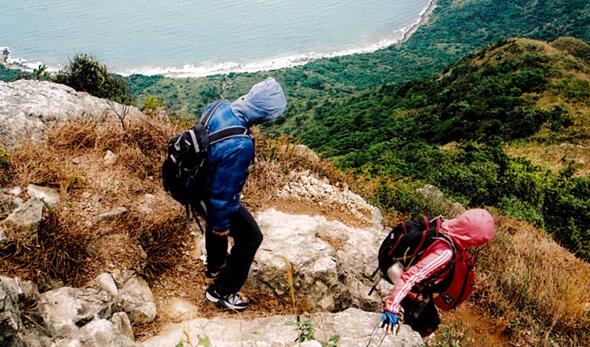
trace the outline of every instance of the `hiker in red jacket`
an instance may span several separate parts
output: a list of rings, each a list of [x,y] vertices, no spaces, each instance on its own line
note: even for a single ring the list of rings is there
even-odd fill
[[[467,298],[473,286],[473,262],[466,250],[471,247],[484,244],[491,240],[495,233],[494,219],[488,211],[481,209],[473,209],[465,212],[454,219],[448,220],[442,220],[437,231],[443,236],[436,239],[430,244],[413,264],[406,268],[396,263],[392,268],[396,266],[399,270],[396,277],[395,271],[387,271],[394,286],[384,305],[384,311],[381,317],[382,326],[387,330],[395,331],[401,319],[423,336],[427,336],[437,329],[440,321],[436,307],[446,310],[454,308]]]

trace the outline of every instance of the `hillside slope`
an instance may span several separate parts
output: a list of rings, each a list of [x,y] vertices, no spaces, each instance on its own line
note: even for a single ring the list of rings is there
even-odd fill
[[[493,205],[518,218],[523,218],[551,231],[559,241],[584,258],[590,257],[590,180],[586,174],[589,164],[583,160],[569,163],[560,159],[557,172],[548,171],[546,167],[533,165],[524,158],[510,156],[505,152],[517,154],[532,147],[543,149],[577,147],[585,156],[589,134],[590,66],[587,59],[588,45],[575,39],[561,39],[552,43],[523,39],[503,41],[490,48],[468,56],[439,75],[400,86],[385,86],[350,97],[344,101],[327,103],[316,111],[313,127],[306,128],[301,136],[303,143],[334,159],[338,166],[362,176],[377,179],[406,178],[430,183],[440,187],[456,199],[472,206]],[[383,188],[381,206],[389,206],[400,194],[400,185],[393,184],[390,189]],[[394,206],[402,211],[421,210],[420,205]]]
[[[1,300],[0,324],[9,323],[9,329],[0,330],[0,343],[17,335],[44,346],[56,341],[71,343],[107,338],[113,344],[135,338],[149,345],[206,340],[234,345],[240,341],[260,341],[262,331],[266,342],[285,344],[314,332],[317,339],[326,343],[340,338],[341,345],[365,345],[371,338],[371,327],[376,323],[383,299],[390,287],[381,282],[378,293],[367,296],[379,241],[385,234],[380,213],[351,191],[364,191],[366,196],[376,200],[374,183],[350,177],[302,146],[294,146],[282,139],[269,140],[258,134],[257,155],[245,193],[244,203],[253,209],[266,236],[245,291],[253,300],[251,310],[238,317],[219,312],[207,304],[201,293],[207,283],[203,273],[198,233],[184,228],[182,208],[170,200],[159,185],[159,167],[167,138],[187,125],[141,115],[122,121],[113,114],[99,118],[68,115],[36,118],[56,124],[38,131],[47,133],[40,142],[20,141],[18,148],[0,151],[0,291],[9,292]],[[462,312],[486,323],[473,327],[452,315],[445,315],[437,345],[459,340],[476,345],[495,345],[509,341],[537,345],[545,341],[556,344],[584,345],[590,330],[588,315],[590,296],[590,267],[556,244],[538,228],[497,214],[498,233],[492,245],[477,250],[478,286],[471,301]],[[463,208],[446,200],[435,187],[424,187],[419,191],[409,191],[394,203],[421,202],[425,211],[452,215]],[[53,96],[33,97],[39,93],[31,93],[30,103],[46,104]],[[47,83],[27,82],[27,90],[47,88]],[[239,332],[224,334],[226,327],[243,327]],[[298,324],[294,315],[309,312]],[[79,310],[66,310],[69,305],[81,305]],[[45,209],[39,198],[54,207]],[[268,324],[280,330],[262,328]],[[313,313],[328,310],[339,313]]]

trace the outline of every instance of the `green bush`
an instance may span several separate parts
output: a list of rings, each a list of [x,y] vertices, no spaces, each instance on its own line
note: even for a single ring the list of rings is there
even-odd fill
[[[80,54],[75,57],[66,67],[55,76],[55,81],[69,86],[78,91],[82,91],[101,98],[106,98],[119,103],[130,104],[132,100],[127,88],[126,82],[120,77],[114,74],[109,73],[106,66],[101,64],[92,57],[84,54]]]
[[[498,206],[503,212],[512,217],[518,219],[524,220],[538,227],[544,227],[544,219],[542,214],[538,208],[520,200],[518,198],[511,196],[504,196],[500,198]]]

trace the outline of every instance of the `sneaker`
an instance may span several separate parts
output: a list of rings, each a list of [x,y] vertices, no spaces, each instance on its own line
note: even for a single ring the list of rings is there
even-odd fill
[[[223,296],[216,291],[213,287],[214,286],[210,286],[206,291],[206,298],[211,302],[217,305],[231,310],[240,311],[244,310],[248,307],[249,301],[239,293],[234,293]]]

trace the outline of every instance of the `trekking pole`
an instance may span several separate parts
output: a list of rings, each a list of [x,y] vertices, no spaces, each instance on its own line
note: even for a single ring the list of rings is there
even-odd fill
[[[379,326],[380,325],[376,325],[371,334],[367,344],[366,347],[369,347],[377,330]]]
[[[384,334],[379,343],[377,347],[381,347],[381,344],[382,346],[384,340],[387,335],[387,330],[385,330]]]

